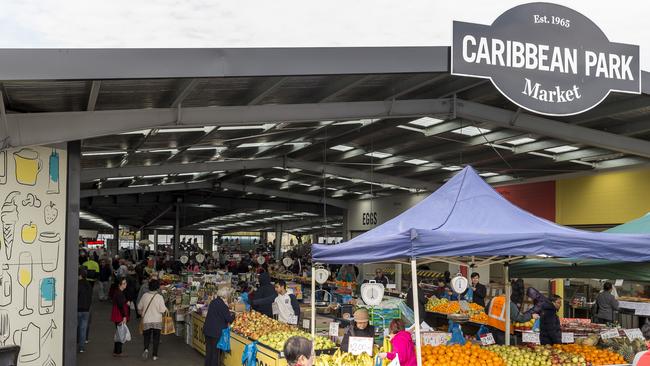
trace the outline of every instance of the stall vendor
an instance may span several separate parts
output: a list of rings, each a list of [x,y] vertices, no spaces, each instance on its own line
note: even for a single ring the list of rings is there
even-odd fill
[[[471,288],[473,292],[473,302],[481,306],[485,307],[485,299],[487,295],[487,290],[486,286],[480,283],[480,277],[479,273],[475,272],[471,274]]]
[[[497,344],[505,344],[506,312],[506,296],[503,294],[493,298],[486,308],[488,316],[488,325],[494,337]],[[511,323],[518,322],[522,323],[539,318],[539,314],[522,313],[518,305],[523,302],[524,294],[523,283],[515,282],[512,288],[512,292],[510,304],[510,319]],[[511,326],[511,332],[515,329]]]
[[[353,282],[356,278],[356,274],[354,266],[351,264],[346,264],[341,267],[339,271],[337,276],[337,280],[349,282]]]
[[[354,312],[353,316],[353,320],[350,325],[346,330],[342,340],[341,347],[342,352],[348,352],[349,341],[349,337],[363,337],[374,338],[375,334],[375,329],[373,325],[369,325],[369,316],[368,311],[364,308],[360,308]]]
[[[389,282],[389,281],[388,277],[384,274],[382,269],[378,268],[376,271],[376,275],[374,279],[377,283],[381,283],[385,288]]]

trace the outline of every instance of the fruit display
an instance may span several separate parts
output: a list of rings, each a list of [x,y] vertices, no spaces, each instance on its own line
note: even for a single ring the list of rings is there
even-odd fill
[[[459,301],[450,301],[446,299],[429,298],[425,306],[426,311],[444,314],[461,314],[468,315],[471,321],[484,324],[487,323],[488,317],[484,310],[484,307],[474,303],[468,303],[469,311],[464,312],[461,308]]]
[[[599,335],[607,327],[603,324],[592,323],[586,319],[561,319],[561,326],[562,332],[570,333],[574,333],[575,336],[582,337],[588,336],[594,334]]]
[[[601,340],[600,346],[606,349],[616,353],[620,355],[624,358],[626,362],[631,363],[637,353],[639,352],[649,350],[644,340],[636,339],[632,342],[626,337],[620,337],[618,338],[612,338],[605,340]]]
[[[271,332],[261,336],[257,339],[259,343],[263,344],[271,348],[279,351],[283,349],[285,343],[290,337],[299,336],[311,339],[311,335],[303,331],[298,330],[294,330],[288,331],[281,331]],[[316,336],[315,343],[315,350],[323,350],[336,348],[336,344],[329,339],[321,336]]]
[[[603,365],[614,365],[626,363],[625,359],[619,354],[607,349],[600,349],[594,346],[571,344],[565,344],[561,345],[555,345],[553,347],[569,353],[581,355],[587,362],[594,366]]]
[[[422,357],[423,365],[468,365],[477,366],[486,365],[497,366],[506,365],[498,354],[490,350],[467,342],[464,346],[456,345],[445,346],[445,345],[436,346],[426,345],[422,347]]]
[[[503,346],[498,345],[488,347],[488,349],[499,355],[502,359],[504,364],[508,366],[527,366],[531,365],[544,366],[586,366],[590,365],[582,355],[566,352],[558,348],[554,348],[551,346],[527,346],[523,347],[509,346]]]
[[[488,315],[484,312],[480,312],[475,314],[470,317],[470,321],[474,322],[475,323],[487,324],[488,320]]]
[[[339,349],[332,355],[320,355],[315,359],[314,366],[337,366],[341,365],[360,366],[374,366],[375,362],[374,357],[367,354],[368,353],[363,353],[360,355],[352,355],[351,353],[343,352]]]
[[[258,312],[252,311],[250,312],[245,312],[238,315],[232,325],[232,330],[237,333],[246,337],[256,340],[266,334],[274,332],[285,332],[296,331],[296,328],[287,324],[279,322]]]
[[[527,331],[532,330],[535,320],[533,319],[529,320],[531,321],[520,323],[522,322],[514,322],[513,324],[514,330]]]

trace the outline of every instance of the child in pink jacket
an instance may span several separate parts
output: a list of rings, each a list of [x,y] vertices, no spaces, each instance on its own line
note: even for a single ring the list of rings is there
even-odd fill
[[[380,353],[378,357],[387,358],[392,361],[398,355],[400,366],[417,366],[417,357],[414,344],[412,340],[411,333],[405,330],[405,324],[399,319],[393,319],[390,324],[389,329],[391,336],[392,352],[384,353]]]

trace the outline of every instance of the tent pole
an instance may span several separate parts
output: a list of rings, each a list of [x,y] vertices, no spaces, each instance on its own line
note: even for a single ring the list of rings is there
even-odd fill
[[[510,346],[510,340],[511,318],[511,290],[512,292],[509,276],[509,264],[507,261],[504,265],[505,290],[506,301],[505,302],[506,309],[505,330],[505,344]]]
[[[414,310],[415,330],[416,343],[417,361],[417,365],[422,366],[421,341],[419,305],[419,291],[417,279],[417,270],[416,259],[412,257],[411,262],[411,271],[413,295],[413,304]]]
[[[315,263],[312,263],[311,276],[311,303],[310,301],[311,309],[311,331],[312,341],[315,342],[315,335],[316,317],[316,291],[315,268]]]

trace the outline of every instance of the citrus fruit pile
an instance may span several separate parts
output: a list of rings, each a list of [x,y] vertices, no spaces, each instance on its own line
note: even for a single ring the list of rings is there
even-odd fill
[[[463,346],[457,345],[444,346],[446,345],[434,346],[426,345],[422,347],[422,360],[423,366],[450,366],[454,365],[463,366],[505,366],[504,362],[497,354],[479,346],[467,343]]]
[[[595,366],[598,365],[605,365],[626,364],[625,359],[619,354],[606,349],[600,349],[593,346],[570,344],[564,344],[562,345],[554,345],[554,347],[562,350],[562,351],[581,355],[588,362]]]

